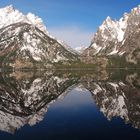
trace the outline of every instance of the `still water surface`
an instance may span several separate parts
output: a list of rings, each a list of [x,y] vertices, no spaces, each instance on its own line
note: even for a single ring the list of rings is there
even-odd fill
[[[89,139],[100,140],[125,140],[123,139],[132,140],[140,140],[140,75],[139,71],[127,70],[116,70],[114,71],[104,71],[100,72],[88,71],[50,71],[43,72],[39,71],[25,72],[12,72],[0,73],[0,139],[4,139],[17,140],[21,139],[26,140],[41,140],[85,140]]]

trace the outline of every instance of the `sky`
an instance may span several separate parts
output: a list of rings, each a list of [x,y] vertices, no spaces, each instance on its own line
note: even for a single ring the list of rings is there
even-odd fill
[[[61,40],[65,41],[68,45],[74,48],[75,47],[88,47],[94,34],[97,30],[98,28],[106,18],[108,16],[109,16],[113,19],[117,19],[117,20],[122,17],[125,12],[130,12],[132,8],[136,7],[136,6],[140,5],[140,0],[0,0],[0,6],[1,8],[11,4],[17,9],[21,11],[22,13],[26,14],[29,12],[33,13],[38,16],[42,18],[43,21],[51,35],[52,35],[60,40]]]

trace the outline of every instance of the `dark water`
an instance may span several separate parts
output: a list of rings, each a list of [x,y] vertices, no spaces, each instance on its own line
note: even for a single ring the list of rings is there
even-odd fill
[[[0,73],[0,139],[20,140],[41,140],[88,140],[86,139],[95,140],[125,140],[123,139],[132,140],[140,140],[140,74],[139,70],[109,70],[107,71],[102,71],[98,72],[92,71],[41,71],[20,72],[22,71]]]

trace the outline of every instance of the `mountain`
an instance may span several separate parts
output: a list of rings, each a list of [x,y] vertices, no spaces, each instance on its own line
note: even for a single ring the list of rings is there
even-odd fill
[[[85,47],[77,47],[73,49],[77,50],[75,51],[78,52],[80,54],[84,53],[82,52],[87,48]]]
[[[140,40],[140,6],[136,7],[137,8],[132,9],[130,13],[125,13],[122,18],[121,18],[117,21],[118,20],[113,20],[109,17],[107,17],[105,21],[103,23],[98,29],[93,38],[91,42],[91,45],[86,49],[85,50],[82,55],[85,57],[101,57],[106,58],[109,60],[109,64],[112,57],[113,58],[117,58],[113,61],[120,61],[120,59],[125,63],[133,64],[134,65],[138,65],[140,62]]]
[[[26,15],[22,14],[22,13],[15,9],[11,5],[4,8],[0,9],[0,58],[0,66],[5,68],[6,67],[12,67],[17,69],[22,68],[36,68],[40,67],[45,68],[49,66],[53,66],[54,63],[67,64],[74,62],[78,60],[78,56],[76,52],[71,49],[66,45],[60,41],[51,36],[48,32],[46,27],[43,22],[40,18],[31,13],[29,13]]]

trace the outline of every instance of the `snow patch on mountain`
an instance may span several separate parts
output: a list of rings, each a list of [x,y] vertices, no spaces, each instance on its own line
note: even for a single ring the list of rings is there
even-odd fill
[[[83,51],[88,47],[78,47],[74,48],[76,52],[80,53],[79,54],[83,53]]]
[[[118,50],[116,49],[116,45],[114,49],[114,50],[107,55],[113,55],[118,53]]]

